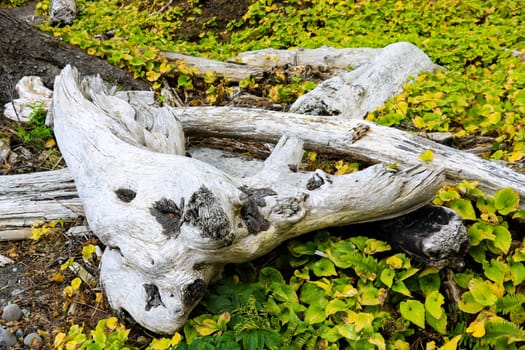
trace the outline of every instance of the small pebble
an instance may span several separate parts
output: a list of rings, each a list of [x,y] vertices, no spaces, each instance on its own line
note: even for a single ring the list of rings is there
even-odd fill
[[[137,343],[141,345],[146,345],[150,343],[150,339],[144,336],[139,336],[137,339]]]
[[[16,343],[17,345],[17,338],[6,328],[0,326],[0,346],[2,346],[2,348],[8,348],[13,347]]]
[[[20,338],[24,336],[24,333],[22,329],[20,328],[18,328],[15,333],[15,336],[18,338]]]
[[[24,345],[28,346],[35,345],[42,343],[43,339],[42,338],[39,334],[35,333],[29,333],[24,339]]]
[[[20,308],[17,304],[7,304],[9,305],[5,306],[2,315],[2,319],[8,322],[12,321],[16,321],[22,318],[23,314]]]

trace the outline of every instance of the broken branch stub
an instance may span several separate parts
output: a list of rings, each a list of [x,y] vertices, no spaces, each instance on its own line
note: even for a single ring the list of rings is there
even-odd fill
[[[76,70],[68,65],[56,79],[52,109],[56,139],[75,181],[90,227],[107,247],[101,263],[101,280],[112,308],[125,310],[144,327],[159,333],[170,333],[183,326],[190,312],[202,297],[208,284],[219,275],[224,264],[251,260],[264,254],[290,238],[329,226],[380,220],[406,214],[428,203],[442,184],[444,177],[441,171],[419,165],[396,171],[379,164],[353,174],[334,176],[319,170],[312,172],[295,171],[303,153],[302,142],[298,137],[283,135],[259,173],[243,178],[231,176],[201,161],[184,156],[184,136],[181,125],[170,109],[130,104],[112,95],[99,78],[81,79]]]

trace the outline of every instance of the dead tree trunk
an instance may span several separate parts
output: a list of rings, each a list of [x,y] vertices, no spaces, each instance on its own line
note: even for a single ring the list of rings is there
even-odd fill
[[[83,74],[99,74],[105,79],[115,84],[132,89],[148,90],[150,85],[146,82],[133,79],[132,75],[117,67],[111,65],[105,61],[87,54],[76,48],[72,47],[60,40],[44,33],[28,24],[10,16],[0,8],[0,106],[14,98],[13,94],[16,83],[24,76],[40,76],[48,87],[52,87],[55,77],[66,64],[73,64],[78,67]]]
[[[184,156],[184,136],[181,126],[170,109],[131,105],[117,97],[106,94],[101,79],[88,79],[81,85],[77,71],[67,66],[57,78],[52,107],[57,142],[73,176],[91,228],[107,247],[102,260],[101,277],[109,301],[115,309],[124,309],[137,321],[149,329],[161,333],[169,333],[182,326],[193,308],[204,294],[206,286],[215,278],[225,263],[246,261],[265,254],[285,240],[324,227],[392,218],[414,211],[430,201],[444,180],[441,171],[421,164],[394,171],[379,163],[355,174],[332,176],[319,170],[305,173],[296,171],[303,154],[303,141],[295,136],[283,135],[259,173],[248,177],[234,177],[198,160]]]

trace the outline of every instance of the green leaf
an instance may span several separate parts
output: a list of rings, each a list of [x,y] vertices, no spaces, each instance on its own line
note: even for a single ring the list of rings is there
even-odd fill
[[[309,256],[314,255],[317,248],[317,246],[314,242],[310,241],[305,243],[302,243],[298,241],[291,241],[288,245],[288,249],[293,256],[295,257],[299,257],[305,255]]]
[[[484,240],[492,240],[492,241],[496,239],[496,237],[493,233],[494,230],[492,225],[480,222],[475,222],[468,230],[469,241],[471,246],[477,246]]]
[[[470,200],[464,199],[456,199],[451,202],[450,207],[450,208],[454,210],[460,215],[463,220],[476,220],[476,215],[474,209]]]
[[[359,336],[353,324],[337,324],[335,328],[340,335],[349,340],[352,341],[359,339]]]
[[[476,314],[481,311],[484,307],[484,306],[476,301],[471,292],[466,292],[461,296],[461,300],[458,302],[458,306],[461,311],[471,314]]]
[[[395,276],[395,271],[388,268],[386,268],[382,270],[380,277],[381,282],[385,284],[388,288],[392,287],[394,278]]]
[[[494,259],[491,259],[490,263],[485,261],[484,260],[483,265],[484,273],[486,277],[500,285],[503,285],[505,274],[508,266],[504,263]]]
[[[314,324],[324,322],[326,318],[326,315],[324,307],[318,303],[319,304],[313,304],[309,306],[305,312],[304,317],[305,322],[309,323],[310,324]]]
[[[523,219],[521,220],[525,219],[525,210],[519,210],[515,212],[512,217],[514,219]]]
[[[416,300],[408,300],[400,303],[400,312],[403,317],[409,321],[413,323],[419,327],[425,329],[425,310],[424,305],[420,302]]]
[[[426,320],[429,325],[435,330],[439,333],[443,335],[447,334],[447,329],[446,331],[447,323],[447,317],[445,312],[443,308],[439,308],[441,309],[441,317],[437,318],[435,317],[427,311],[426,316]]]
[[[327,316],[329,316],[341,311],[348,309],[348,305],[342,300],[338,299],[333,299],[328,302],[328,303],[325,310]]]
[[[509,263],[509,268],[511,276],[512,283],[516,286],[519,285],[525,281],[525,268],[524,264],[520,263],[516,263],[511,261]]]
[[[493,227],[493,232],[495,237],[496,238],[492,241],[487,242],[490,249],[496,254],[508,254],[512,241],[512,236],[509,230],[505,226],[501,225],[497,225]]]
[[[328,259],[326,258],[321,258],[321,259],[315,262],[310,266],[312,271],[316,276],[321,277],[332,276],[336,276],[337,274],[334,264]]]
[[[497,296],[493,294],[488,284],[484,281],[478,278],[473,278],[469,283],[469,290],[476,301],[480,304],[484,306],[491,306],[495,304],[497,300]]]
[[[393,285],[391,289],[396,292],[406,296],[409,297],[413,296],[412,295],[410,291],[406,286],[404,282],[397,280]]]
[[[299,300],[295,291],[289,285],[280,283],[272,283],[271,286],[271,290],[272,294],[276,300],[283,302],[292,303],[297,303]]]
[[[431,293],[435,291],[439,291],[440,286],[441,284],[441,280],[439,275],[440,274],[435,272],[423,276],[419,275],[418,282],[419,282],[419,286],[424,295],[428,295]]]
[[[358,289],[360,293],[360,300],[361,305],[380,305],[382,302],[382,289],[378,289],[371,285],[362,285],[364,286],[359,286]]]
[[[443,315],[443,310],[442,306],[444,302],[444,298],[442,294],[437,291],[432,291],[425,299],[425,310],[432,316],[436,319],[440,319]]]
[[[494,196],[495,202],[495,206],[499,213],[503,215],[507,215],[516,210],[519,206],[519,195],[514,189],[510,188],[505,188],[496,192]]]
[[[325,292],[323,289],[316,285],[312,283],[308,282],[303,285],[300,290],[300,299],[302,303],[309,304],[309,305],[314,304],[320,300],[321,299],[325,298]]]
[[[268,285],[272,283],[277,283],[284,284],[286,283],[280,271],[272,267],[266,267],[262,268],[259,274],[259,281],[264,284]]]
[[[375,239],[368,239],[366,242],[366,246],[364,249],[364,253],[367,254],[372,255],[376,253],[388,251],[392,250],[389,244],[383,241]]]

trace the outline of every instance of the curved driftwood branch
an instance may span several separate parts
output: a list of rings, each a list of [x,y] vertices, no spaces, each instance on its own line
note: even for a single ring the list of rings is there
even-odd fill
[[[172,110],[182,124],[187,135],[248,139],[276,143],[284,129],[290,135],[303,139],[306,149],[328,152],[367,163],[397,164],[403,167],[408,167],[414,164],[424,163],[417,157],[426,150],[432,150],[435,156],[430,163],[443,167],[448,182],[454,184],[465,179],[479,182],[479,188],[487,194],[492,195],[501,188],[512,187],[521,195],[520,208],[525,210],[525,174],[513,170],[505,166],[479,157],[397,129],[377,125],[371,122],[360,120],[320,116],[313,116],[256,109],[224,107],[219,108],[209,107],[193,107],[188,109],[176,108]]]
[[[355,174],[334,176],[321,172],[296,172],[303,152],[303,140],[293,135],[283,135],[260,172],[252,176],[242,178],[229,175],[201,161],[184,156],[184,135],[173,109],[132,105],[112,95],[99,79],[86,79],[81,82],[75,69],[67,66],[56,79],[52,108],[57,141],[74,179],[90,226],[107,247],[102,260],[101,279],[112,307],[129,311],[132,317],[147,328],[160,333],[169,333],[183,325],[189,313],[204,294],[206,286],[217,276],[225,263],[246,261],[265,254],[285,240],[323,227],[385,219],[411,212],[429,202],[443,183],[442,171],[420,164],[394,171],[379,163]]]

